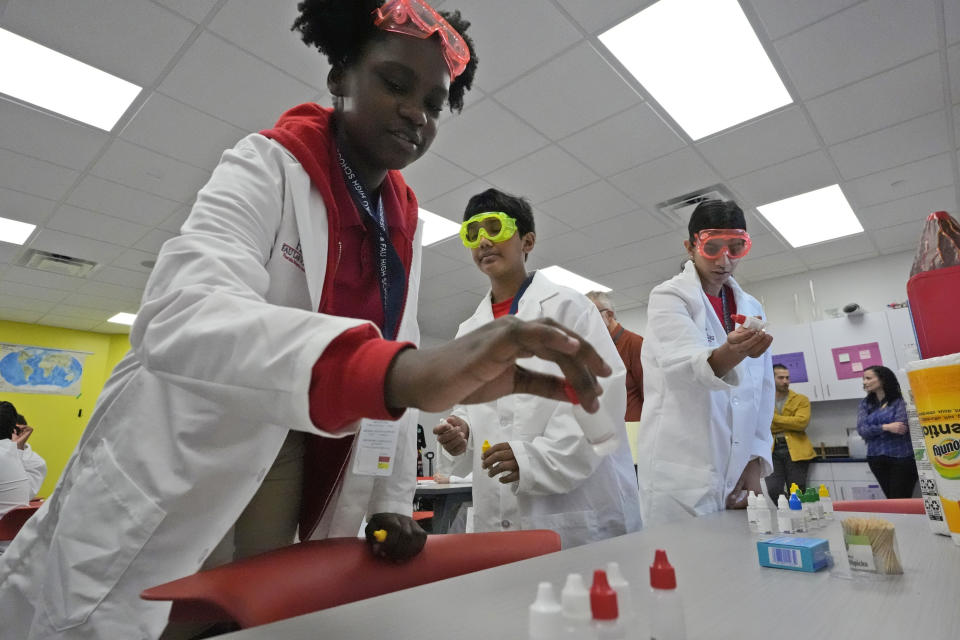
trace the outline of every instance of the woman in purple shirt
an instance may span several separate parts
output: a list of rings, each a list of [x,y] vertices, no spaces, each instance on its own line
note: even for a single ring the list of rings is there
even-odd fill
[[[887,498],[907,498],[912,497],[918,476],[912,445],[908,430],[906,410],[899,383],[892,370],[883,366],[872,366],[865,370],[863,376],[863,386],[868,395],[861,401],[858,411],[857,430],[867,444],[867,462]]]

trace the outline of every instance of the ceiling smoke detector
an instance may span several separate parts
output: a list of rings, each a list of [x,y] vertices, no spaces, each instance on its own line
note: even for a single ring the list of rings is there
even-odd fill
[[[729,190],[723,184],[717,184],[677,197],[668,200],[657,205],[658,210],[672,220],[680,222],[685,228],[688,223],[691,215],[698,204],[705,200],[716,200],[729,201],[734,199]]]
[[[97,266],[96,262],[59,254],[47,252],[35,249],[29,249],[17,262],[20,266],[73,277],[85,277],[91,270]]]

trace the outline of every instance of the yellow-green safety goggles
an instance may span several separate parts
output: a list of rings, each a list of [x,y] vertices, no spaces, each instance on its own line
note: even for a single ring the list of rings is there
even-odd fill
[[[477,248],[484,237],[494,243],[498,243],[508,240],[517,232],[516,220],[503,212],[482,212],[471,217],[462,223],[460,231],[460,236],[465,248]]]

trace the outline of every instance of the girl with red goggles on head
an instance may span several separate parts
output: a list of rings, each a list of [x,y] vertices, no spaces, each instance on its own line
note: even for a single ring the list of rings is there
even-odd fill
[[[87,427],[52,496],[0,558],[0,616],[3,638],[155,638],[164,633],[170,605],[140,599],[142,590],[230,560],[301,540],[356,535],[365,517],[370,552],[399,561],[419,553],[426,536],[410,516],[415,488],[416,414],[408,406],[436,412],[459,402],[485,402],[515,392],[563,398],[563,378],[522,371],[515,360],[534,354],[557,362],[591,411],[597,406],[596,376],[611,373],[596,352],[577,335],[544,321],[499,322],[443,346],[418,350],[417,310],[422,234],[416,199],[398,171],[423,156],[435,138],[442,108],[460,109],[478,64],[460,14],[435,12],[421,0],[302,0],[293,29],[330,60],[327,82],[334,108],[305,103],[284,113],[273,128],[247,136],[224,154],[178,235],[161,248],[130,337],[132,349],[113,371]],[[172,628],[164,638],[198,635]]]
[[[637,443],[642,512],[645,526],[729,508],[743,508],[748,490],[762,492],[761,477],[770,474],[772,441],[770,426],[775,396],[769,347],[773,337],[763,331],[737,326],[733,316],[764,316],[759,302],[740,288],[732,276],[740,261],[749,253],[751,242],[743,212],[734,202],[702,201],[691,215],[685,247],[688,257],[680,274],[656,287],[649,296],[647,331],[641,356],[644,374],[645,401]]]

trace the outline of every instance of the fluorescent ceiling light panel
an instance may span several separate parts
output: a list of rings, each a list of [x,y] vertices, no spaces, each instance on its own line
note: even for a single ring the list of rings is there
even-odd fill
[[[0,217],[0,242],[23,245],[36,228],[36,225],[6,218]]]
[[[423,246],[429,246],[453,236],[458,235],[460,227],[457,223],[419,207],[419,217],[424,220],[425,224],[422,242]]]
[[[8,31],[0,28],[0,92],[22,101],[108,131],[112,128],[140,92],[140,87]]]
[[[610,292],[610,288],[585,278],[563,268],[555,265],[537,270],[554,282],[561,285],[566,286],[584,294],[591,291]]]
[[[800,247],[863,232],[864,229],[838,185],[827,187],[761,206],[757,207],[759,211],[793,247]]]
[[[127,325],[132,325],[136,319],[136,315],[130,313],[120,312],[108,319],[107,321],[113,323]]]
[[[743,12],[737,0],[661,0],[598,36],[611,52],[693,139],[697,140],[791,103],[791,98]]]

